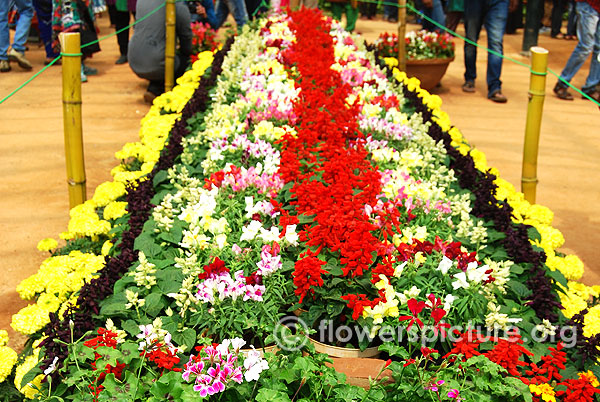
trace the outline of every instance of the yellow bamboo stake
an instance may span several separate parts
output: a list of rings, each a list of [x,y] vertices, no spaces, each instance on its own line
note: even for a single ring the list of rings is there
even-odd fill
[[[526,200],[532,204],[536,202],[537,170],[537,162],[540,130],[545,91],[548,57],[548,51],[540,47],[531,47],[531,72],[529,97],[524,144],[524,150],[523,155],[521,187]]]
[[[175,31],[176,17],[175,0],[166,0],[166,34],[165,57],[165,92],[171,91],[174,85],[174,76],[175,54],[176,35]]]
[[[406,71],[406,58],[405,43],[406,21],[406,0],[398,0],[398,67],[400,71]]]
[[[81,62],[80,33],[62,33],[59,38],[62,50],[63,102],[63,114],[64,136],[69,202],[71,208],[82,203],[86,200],[86,181],[83,148],[82,125]]]

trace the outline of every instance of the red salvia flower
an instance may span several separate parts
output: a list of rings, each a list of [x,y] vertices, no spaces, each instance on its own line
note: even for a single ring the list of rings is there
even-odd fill
[[[418,318],[418,314],[424,309],[425,305],[425,301],[418,301],[412,298],[407,301],[407,305],[412,314],[412,315],[408,316],[404,315],[399,317],[399,321],[410,320],[408,327],[407,325],[407,330],[411,330],[410,329],[415,322],[421,329],[424,325],[423,322]]]

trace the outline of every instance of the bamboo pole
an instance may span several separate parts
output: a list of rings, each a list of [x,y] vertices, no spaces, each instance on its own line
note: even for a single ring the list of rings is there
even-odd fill
[[[86,201],[86,181],[83,148],[82,125],[81,69],[80,33],[60,33],[60,40],[62,52],[63,100],[63,117],[65,152],[70,209]]]
[[[537,162],[540,130],[545,91],[548,57],[548,51],[540,47],[532,47],[530,50],[532,55],[531,62],[531,72],[528,108],[525,133],[522,170],[522,190],[526,200],[532,204],[536,202],[537,170]]]
[[[176,40],[175,26],[176,22],[176,17],[175,0],[166,0],[166,8],[165,6],[166,18],[165,20],[166,26],[165,62],[165,92],[171,91],[174,85],[175,48]]]
[[[405,44],[406,22],[406,0],[398,0],[398,67],[400,71],[406,71],[406,57]]]

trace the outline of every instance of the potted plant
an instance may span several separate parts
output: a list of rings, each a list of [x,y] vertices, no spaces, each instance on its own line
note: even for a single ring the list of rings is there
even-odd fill
[[[407,32],[405,36],[406,62],[406,74],[410,77],[417,77],[421,82],[421,88],[427,90],[431,90],[438,84],[445,73],[449,64],[454,58],[454,45],[451,34],[421,30]],[[398,39],[396,34],[382,33],[375,43],[381,57],[392,58],[397,58],[398,52]]]

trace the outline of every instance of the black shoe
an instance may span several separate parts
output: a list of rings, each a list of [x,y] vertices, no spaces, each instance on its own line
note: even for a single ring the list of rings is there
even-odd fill
[[[128,61],[127,55],[121,55],[115,62],[115,64],[119,65],[127,63]]]

